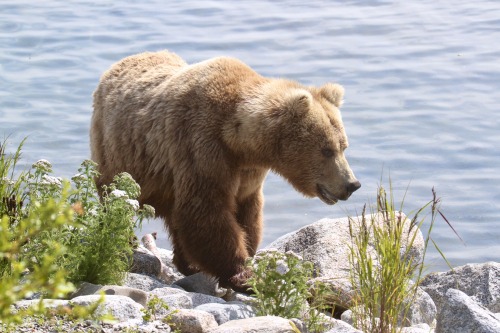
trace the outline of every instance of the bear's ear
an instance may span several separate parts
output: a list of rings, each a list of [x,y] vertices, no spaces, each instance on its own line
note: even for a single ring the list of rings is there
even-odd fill
[[[306,90],[302,89],[293,89],[287,93],[284,103],[285,109],[290,112],[292,112],[295,114],[301,114],[306,112],[310,109],[312,102],[313,97],[312,97],[311,93]]]
[[[344,93],[344,89],[341,85],[337,84],[327,83],[320,88],[320,92],[322,96],[337,107],[341,106],[343,102]]]

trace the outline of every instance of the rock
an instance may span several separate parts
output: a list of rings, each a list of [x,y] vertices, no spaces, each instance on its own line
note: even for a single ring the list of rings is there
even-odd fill
[[[183,294],[188,295],[188,292],[184,291],[184,290],[167,286],[166,287],[156,288],[152,290],[149,294],[151,295],[155,295],[159,297],[172,295],[175,294]]]
[[[432,325],[435,320],[437,311],[434,303],[430,296],[421,289],[421,288],[417,288],[417,293],[414,299],[409,300],[406,302],[411,302],[408,312],[406,314],[406,319],[403,320],[404,312],[400,314],[399,323],[401,326],[405,326],[409,327],[423,323],[428,325]],[[352,310],[346,310],[341,315],[341,320],[349,324],[349,325],[353,325]]]
[[[141,312],[142,306],[128,297],[116,295],[107,295],[104,300],[104,301],[99,307],[97,311],[98,314],[105,314],[109,313],[114,316],[115,319],[119,321],[126,321],[135,320],[142,323],[142,317],[143,313]],[[85,296],[79,296],[71,299],[70,304],[74,304],[78,305],[87,306],[99,301],[101,295],[87,295]]]
[[[160,260],[149,251],[140,247],[138,249],[134,250],[133,255],[133,262],[129,271],[133,273],[143,274],[157,277],[160,275],[162,266]]]
[[[209,331],[209,333],[294,333],[292,327],[291,320],[273,316],[263,316],[259,317],[255,317],[244,319],[230,321],[223,324],[216,328]]]
[[[139,289],[127,287],[111,285],[102,286],[89,283],[83,282],[75,292],[71,296],[71,298],[86,295],[99,294],[103,292],[107,295],[118,295],[130,297],[132,299],[143,306],[147,305],[148,298],[148,294],[144,291]]]
[[[184,276],[180,273],[178,271],[173,263],[173,251],[166,249],[161,248],[157,248],[158,252],[158,254],[160,257],[162,262],[166,265],[170,267],[176,272],[183,277]]]
[[[300,332],[308,332],[308,330],[306,324],[301,320],[297,318],[291,318],[290,320],[291,324],[295,325],[295,326],[299,331]],[[293,326],[292,327],[293,329]]]
[[[349,279],[350,270],[349,255],[350,251],[349,247],[352,243],[349,228],[349,218],[345,218],[331,219],[325,218],[279,238],[265,248],[275,248],[283,252],[292,251],[315,265],[319,277],[326,277],[332,279]],[[412,258],[416,261],[421,260],[423,255],[424,241],[422,234],[419,229],[414,229],[417,233],[414,241],[409,251]],[[371,216],[367,215],[367,223],[373,218],[374,223],[380,224],[384,222],[382,214],[376,214]],[[361,217],[354,217],[352,221],[353,232],[358,234]],[[404,231],[404,235],[408,235],[410,221],[406,219]],[[407,243],[408,237],[403,243],[403,250]],[[374,252],[373,246],[370,246],[370,253]]]
[[[398,321],[398,326],[403,327],[411,327],[422,324],[428,325],[433,325],[435,322],[437,310],[432,298],[420,288],[417,288],[417,292],[414,298],[407,300],[405,304],[411,303],[405,317],[404,311],[401,312]],[[340,319],[350,325],[354,325],[352,310],[357,310],[354,308],[343,312],[341,315]]]
[[[435,304],[430,295],[425,292],[422,288],[418,287],[416,294],[414,299],[407,300],[406,304],[411,303],[407,314],[406,315],[406,319],[403,320],[404,313],[400,314],[399,324],[402,326],[409,327],[419,324],[423,324],[432,325],[436,318],[437,313],[437,309]]]
[[[204,333],[208,332],[211,328],[215,328],[219,325],[217,323],[212,315],[204,311],[192,309],[181,309],[172,313],[171,322],[175,329],[179,329],[183,333]]]
[[[424,278],[420,285],[433,299],[439,311],[443,304],[444,296],[448,289],[453,288],[461,291],[467,295],[473,300],[495,313],[500,311],[500,263],[496,262],[488,262],[480,264],[469,264],[461,266],[447,272],[435,273],[431,273]]]
[[[342,311],[347,309],[351,307],[352,305],[353,290],[351,282],[348,278],[338,278],[319,277],[308,281],[311,286],[319,282],[324,284],[331,292],[327,293],[324,297],[325,302],[335,308],[336,311]]]
[[[228,292],[223,297],[224,300],[228,302],[238,302],[246,304],[251,306],[255,306],[257,302],[256,298],[243,293],[233,291],[232,289],[228,289]]]
[[[187,291],[192,292],[200,293],[212,296],[221,297],[226,293],[226,290],[222,288],[219,288],[217,280],[210,276],[201,272],[183,278],[175,282],[174,285],[180,286],[182,288]]]
[[[232,320],[243,319],[257,316],[254,308],[245,304],[228,303],[224,304],[216,303],[208,303],[197,306],[195,309],[204,311],[212,314],[219,325],[227,322]]]
[[[420,324],[409,327],[405,327],[402,329],[402,333],[432,333],[433,331],[429,325],[425,324]]]
[[[43,306],[46,308],[51,309],[56,308],[60,306],[67,306],[69,305],[69,301],[67,300],[53,299],[43,299]],[[27,309],[27,308],[35,306],[35,307],[39,305],[40,300],[39,299],[36,299],[32,300],[23,300],[15,302],[13,305],[15,309]]]
[[[203,304],[212,303],[225,304],[226,302],[224,299],[217,297],[203,294],[199,293],[188,293],[191,298],[193,304],[193,308],[195,308]]]
[[[102,332],[123,332],[146,333],[170,333],[171,329],[169,325],[164,322],[159,320],[155,320],[155,321],[139,323],[123,322],[112,325],[112,329],[108,330],[102,330]]]
[[[160,262],[160,269],[159,273],[155,276],[165,283],[170,284],[184,277],[175,268],[172,261],[168,260],[167,262],[163,262],[162,258],[162,254],[160,250],[156,245],[156,232],[144,235],[141,240],[145,248],[151,252]]]
[[[213,296],[197,293],[189,292],[179,289],[171,287],[165,287],[163,288],[157,288],[150,292],[150,296],[157,296],[161,299],[165,301],[170,307],[175,308],[194,308],[200,305],[208,303],[216,303],[223,304],[228,303],[221,298]]]
[[[348,310],[347,310],[342,313],[340,318],[341,320],[342,321],[349,324],[349,325],[353,325],[354,321],[353,320],[353,313],[351,309],[350,309]]]
[[[442,300],[442,307],[438,315],[436,329],[436,333],[456,332],[467,333],[496,333],[500,332],[500,320],[492,313],[487,309],[474,301],[462,291],[450,288],[445,294]]]
[[[162,301],[166,303],[170,309],[191,309],[193,308],[193,304],[191,299],[188,294],[182,293],[175,293],[177,294],[172,294],[158,297],[162,300]]]
[[[338,320],[332,319],[333,325],[329,330],[324,333],[363,333],[362,331],[358,330],[349,324],[341,320]]]
[[[153,277],[146,275],[134,273],[128,273],[125,278],[124,285],[125,286],[138,289],[145,291],[150,291],[159,288],[167,287],[168,285],[157,279]]]

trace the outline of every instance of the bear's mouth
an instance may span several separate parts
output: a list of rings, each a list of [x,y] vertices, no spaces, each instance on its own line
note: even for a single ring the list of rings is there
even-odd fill
[[[338,199],[322,185],[318,184],[317,185],[317,189],[318,197],[325,203],[329,205],[333,205],[337,203],[338,201]]]

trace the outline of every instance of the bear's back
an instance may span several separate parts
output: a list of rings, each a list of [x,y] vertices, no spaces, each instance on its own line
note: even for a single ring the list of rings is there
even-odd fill
[[[237,59],[226,57],[215,58],[189,65],[180,57],[167,51],[161,51],[130,56],[118,62],[104,73],[94,95],[94,109],[91,128],[91,151],[92,159],[99,164],[99,170],[102,175],[99,180],[100,185],[109,183],[114,175],[123,171],[129,172],[143,187],[143,192],[146,197],[149,190],[162,182],[165,189],[170,187],[170,175],[174,160],[187,159],[211,149],[210,145],[216,145],[220,142],[223,125],[234,113],[246,90],[265,80],[248,66]]]

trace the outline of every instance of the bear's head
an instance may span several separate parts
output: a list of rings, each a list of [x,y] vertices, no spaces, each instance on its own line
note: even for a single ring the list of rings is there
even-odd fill
[[[297,84],[290,85],[288,81],[278,88],[279,93],[273,95],[273,105],[268,112],[269,119],[273,128],[269,144],[274,146],[273,154],[275,162],[271,167],[276,172],[283,176],[300,192],[309,197],[318,197],[327,204],[334,204],[339,200],[347,200],[351,194],[361,186],[360,182],[356,179],[343,153],[348,146],[348,142],[339,109],[343,101],[344,90],[341,85],[328,83],[319,88],[311,87],[304,87]]]
[[[306,87],[289,80],[274,79],[252,88],[243,96],[235,116],[226,125],[223,131],[224,138],[228,145],[242,157],[248,164],[270,168],[285,178],[300,192],[309,197],[318,197],[327,204],[334,204],[339,200],[347,200],[351,194],[362,186],[355,177],[343,153],[348,146],[347,139],[339,109],[345,92],[341,85],[328,83],[319,88],[313,87]]]
[[[354,175],[344,155],[344,151],[348,146],[347,138],[339,109],[344,95],[344,88],[337,84],[328,83],[319,88],[303,86],[295,82],[286,80],[274,80],[262,86],[241,105],[245,119],[239,119],[238,123],[242,125],[239,131],[240,137],[245,137],[249,151],[256,151],[265,156],[271,169],[284,177],[300,192],[309,197],[318,197],[327,204],[334,204],[339,200],[347,200],[361,185]]]

